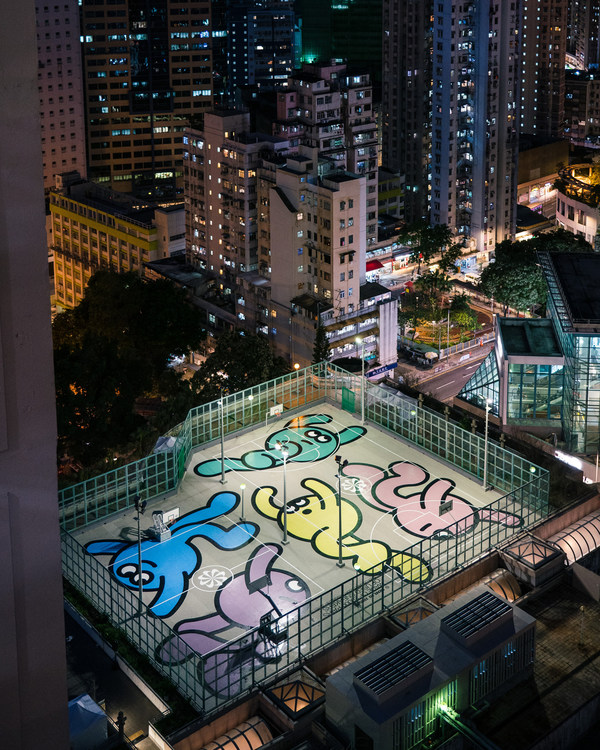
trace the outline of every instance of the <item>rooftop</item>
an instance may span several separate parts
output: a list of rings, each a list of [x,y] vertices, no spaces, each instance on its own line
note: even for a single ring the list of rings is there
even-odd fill
[[[598,289],[600,285],[600,254],[591,253],[553,253],[549,256],[557,278],[561,286],[571,319],[575,323],[579,321],[600,323],[600,295],[598,295]]]
[[[499,317],[498,322],[504,350],[508,356],[513,356],[558,357],[562,354],[551,319],[539,319],[533,320],[525,319],[505,318]]]
[[[542,737],[562,723],[596,694],[600,683],[600,604],[565,584],[545,591],[532,600],[519,602],[519,607],[537,620],[536,631],[536,655],[533,676],[512,689],[475,718],[476,727],[500,747],[515,750],[530,748]]]

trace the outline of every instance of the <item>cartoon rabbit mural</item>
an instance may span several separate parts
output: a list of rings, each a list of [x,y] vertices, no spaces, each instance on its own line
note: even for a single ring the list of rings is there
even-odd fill
[[[408,582],[422,584],[429,579],[431,572],[428,565],[418,557],[391,549],[385,542],[374,540],[365,541],[355,534],[363,521],[360,511],[352,502],[342,498],[342,526],[340,534],[337,495],[331,485],[314,478],[306,478],[301,483],[308,493],[287,502],[288,517],[287,528],[289,536],[309,542],[315,551],[326,557],[335,559],[339,556],[339,536],[343,541],[342,552],[343,559],[349,559],[356,570],[371,574],[380,573],[383,563],[393,568]],[[274,501],[277,491],[275,487],[265,486],[256,490],[252,499],[253,507],[264,517],[276,520],[279,526],[283,529],[283,510]]]
[[[244,523],[228,528],[209,522],[235,509],[239,502],[239,495],[229,492],[220,492],[213,495],[205,507],[182,516],[171,526],[171,538],[165,542],[154,540],[143,540],[141,544],[141,565],[136,544],[122,539],[92,541],[85,545],[86,552],[92,555],[112,555],[109,565],[113,577],[120,583],[133,590],[138,589],[141,574],[144,592],[156,592],[149,606],[149,611],[157,617],[166,618],[173,614],[184,600],[190,578],[201,565],[201,553],[191,542],[196,539],[205,539],[218,548],[224,550],[238,549],[252,541],[260,529],[255,523]]]
[[[264,616],[271,615],[280,618],[308,599],[310,595],[309,586],[296,574],[274,566],[284,550],[279,544],[270,543],[256,548],[249,557],[243,571],[223,583],[215,595],[214,604],[215,613],[182,621],[175,628],[176,636],[169,638],[159,646],[156,652],[157,659],[166,664],[180,663],[198,654],[207,655],[227,642],[227,638],[217,635],[236,627],[254,631],[248,640],[234,642],[229,648],[223,648],[206,660],[205,666],[202,672],[206,686],[215,693],[228,692],[241,681],[243,673],[250,670],[250,662],[271,661],[278,658],[279,651],[255,631]]]
[[[470,531],[480,522],[485,521],[516,528],[522,525],[522,518],[512,513],[486,508],[476,508],[465,499],[454,493],[455,483],[448,479],[431,479],[430,474],[421,466],[407,462],[391,462],[386,471],[374,465],[359,463],[349,463],[342,471],[343,475],[353,479],[356,491],[365,502],[376,509],[387,512],[392,511],[396,524],[409,533],[417,537],[442,539]],[[451,502],[452,509],[440,516],[440,504]],[[402,495],[401,490],[426,485]]]

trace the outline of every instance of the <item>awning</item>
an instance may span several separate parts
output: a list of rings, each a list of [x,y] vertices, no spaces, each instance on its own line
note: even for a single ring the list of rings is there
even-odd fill
[[[366,272],[377,270],[383,268],[383,265],[380,261],[376,260],[369,260],[371,261],[367,261],[366,268]]]

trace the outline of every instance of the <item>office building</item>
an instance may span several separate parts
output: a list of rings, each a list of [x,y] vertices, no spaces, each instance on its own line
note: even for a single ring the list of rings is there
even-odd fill
[[[97,270],[104,268],[120,272],[136,271],[142,275],[144,263],[184,252],[185,230],[185,215],[183,204],[160,207],[99,186],[81,179],[77,172],[58,175],[56,188],[50,191],[49,198],[51,229],[51,248],[54,254],[55,284],[55,302],[62,307],[74,308],[83,298],[88,281]]]
[[[62,598],[61,553],[58,519],[56,457],[56,422],[47,262],[44,222],[44,201],[35,9],[33,3],[15,3],[4,13],[0,31],[0,97],[3,113],[0,125],[0,329],[0,536],[1,646],[0,675],[1,694],[0,735],[3,746],[23,750],[62,750],[69,746],[64,615]]]
[[[382,163],[388,170],[404,175],[405,184],[404,207],[404,216],[407,222],[412,223],[429,215],[429,208],[431,114],[432,36],[431,19],[433,4],[430,0],[384,0],[383,7],[382,128]]]
[[[568,0],[523,0],[521,12],[520,105],[520,129],[522,133],[541,135],[548,137],[559,137],[563,135],[565,126],[565,59],[567,43],[567,12]]]
[[[302,46],[301,61],[309,63],[331,59],[347,63],[350,69],[368,70],[372,80],[375,101],[379,104],[381,93],[382,44],[382,3],[374,3],[369,0],[345,0],[341,2],[313,0],[296,0],[296,10],[301,30]]]
[[[86,84],[86,105],[89,177],[113,189],[134,194],[141,198],[171,200],[183,191],[182,141],[183,131],[191,119],[212,106],[213,96],[211,37],[211,6],[208,1],[184,5],[173,0],[160,0],[151,7],[129,0],[116,4],[107,0],[100,3],[82,0],[82,28],[84,73]]]
[[[45,4],[40,0],[36,0],[36,19],[38,62],[38,84],[41,125],[41,133],[44,179],[44,188],[48,191],[54,184],[54,174],[77,169],[82,176],[86,173],[85,120],[83,101],[83,81],[79,34],[79,4],[74,0],[63,0],[59,5]]]
[[[295,24],[294,3],[289,0],[233,0],[228,4],[226,16],[228,48],[228,82],[229,94],[233,102],[237,90],[248,86],[255,87],[258,91],[278,89],[285,86],[294,66],[295,50]]]

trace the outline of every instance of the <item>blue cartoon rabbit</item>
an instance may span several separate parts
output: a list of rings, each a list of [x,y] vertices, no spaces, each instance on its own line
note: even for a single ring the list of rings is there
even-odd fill
[[[85,545],[86,552],[93,555],[113,555],[109,565],[113,576],[120,583],[133,590],[139,588],[139,577],[141,573],[143,590],[157,593],[149,606],[151,613],[158,617],[165,618],[173,614],[181,604],[188,588],[189,579],[200,566],[202,560],[200,551],[192,544],[192,540],[199,538],[206,539],[219,549],[226,550],[237,549],[249,543],[259,531],[255,523],[242,523],[227,529],[217,524],[208,522],[235,509],[239,502],[239,495],[229,492],[220,492],[212,496],[205,508],[193,511],[180,517],[171,528],[171,537],[168,541],[144,540],[141,544],[141,566],[136,543],[119,540],[92,541]]]

